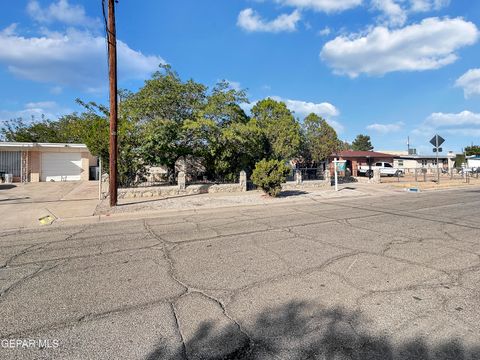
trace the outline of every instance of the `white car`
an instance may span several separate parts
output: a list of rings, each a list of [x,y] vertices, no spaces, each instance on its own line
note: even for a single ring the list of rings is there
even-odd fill
[[[404,175],[404,171],[402,169],[394,168],[393,165],[387,162],[378,162],[373,165],[369,166],[370,165],[363,165],[359,167],[358,172],[360,174],[367,176],[373,176],[374,170],[379,168],[380,172],[380,176],[402,176]]]

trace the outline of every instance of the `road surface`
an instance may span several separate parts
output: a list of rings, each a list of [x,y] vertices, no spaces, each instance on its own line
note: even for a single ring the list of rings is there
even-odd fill
[[[466,189],[415,194],[409,193],[348,199],[313,201],[198,211],[193,215],[180,212],[163,217],[13,232],[0,233],[0,359],[385,359],[480,359],[480,224],[478,213],[480,206],[480,189]]]

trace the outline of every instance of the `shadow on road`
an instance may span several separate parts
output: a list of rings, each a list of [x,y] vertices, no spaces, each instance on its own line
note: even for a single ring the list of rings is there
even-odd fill
[[[434,346],[429,346],[423,338],[416,338],[402,344],[394,344],[390,338],[375,335],[368,327],[369,322],[358,313],[337,308],[326,310],[319,310],[306,302],[292,302],[284,306],[267,310],[258,314],[252,325],[243,330],[235,323],[219,329],[214,322],[204,322],[196,331],[194,335],[179,348],[174,350],[174,354],[162,344],[145,359],[147,360],[166,359],[170,360],[189,359],[218,360],[222,359],[229,360],[287,359],[292,360],[317,359],[335,360],[339,359],[378,360],[396,359],[394,360],[469,360],[480,359],[480,344],[473,348],[466,348],[459,339],[453,338]]]
[[[7,190],[12,189],[16,187],[16,185],[10,184],[0,184],[0,190]]]
[[[303,195],[305,195],[309,193],[304,191],[298,190],[285,190],[281,192],[278,197],[282,198],[287,197]]]

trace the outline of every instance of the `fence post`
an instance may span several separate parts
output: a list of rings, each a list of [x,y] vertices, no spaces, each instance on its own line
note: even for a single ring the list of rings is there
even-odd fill
[[[184,191],[186,188],[186,176],[185,172],[181,171],[178,174],[177,179],[178,189],[182,191]]]
[[[303,181],[302,173],[301,170],[297,169],[295,171],[295,180],[297,185],[301,185]]]
[[[330,187],[331,183],[331,179],[330,170],[329,164],[327,164],[324,172],[324,182],[328,184]]]
[[[246,172],[242,170],[240,173],[239,181],[242,193],[243,192],[247,191],[247,176]]]
[[[372,182],[376,184],[382,183],[381,182],[381,180],[380,169],[374,169],[373,173],[373,177]]]
[[[428,181],[427,180],[427,170],[423,171],[424,182]]]

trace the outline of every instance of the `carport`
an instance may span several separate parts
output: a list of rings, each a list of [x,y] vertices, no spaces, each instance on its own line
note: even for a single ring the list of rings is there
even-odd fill
[[[388,162],[393,164],[394,155],[371,151],[356,151],[349,150],[345,151],[341,151],[337,153],[330,156],[330,170],[333,175],[333,165],[332,161],[335,157],[339,160],[345,160],[347,168],[353,176],[358,176],[358,168],[361,166],[375,165],[375,163],[380,162]]]

